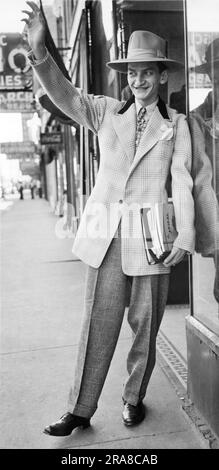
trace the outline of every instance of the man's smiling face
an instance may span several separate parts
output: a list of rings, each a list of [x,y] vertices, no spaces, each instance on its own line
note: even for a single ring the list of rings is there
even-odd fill
[[[128,64],[128,69],[127,78],[129,86],[132,92],[135,97],[142,105],[142,106],[146,106],[152,103],[156,100],[158,96],[159,86],[167,81],[168,77],[166,70],[160,72],[157,62],[148,62],[146,63],[134,63]]]

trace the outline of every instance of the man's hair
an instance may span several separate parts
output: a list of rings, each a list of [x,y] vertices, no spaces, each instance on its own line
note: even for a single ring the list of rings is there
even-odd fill
[[[157,64],[159,71],[160,75],[164,70],[167,70],[167,67],[165,63],[161,62],[157,62]]]

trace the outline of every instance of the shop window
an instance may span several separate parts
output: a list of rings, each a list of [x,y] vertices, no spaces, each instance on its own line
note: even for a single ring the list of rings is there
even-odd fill
[[[193,261],[192,285],[194,302],[193,301],[194,316],[215,333],[219,333],[219,30],[217,13],[218,9],[218,0],[187,0],[188,62],[189,118],[192,140],[193,162],[194,195],[196,218],[196,251]]]

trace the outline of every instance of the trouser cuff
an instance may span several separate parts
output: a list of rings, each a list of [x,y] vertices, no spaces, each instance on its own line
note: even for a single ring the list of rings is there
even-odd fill
[[[130,404],[130,405],[137,406],[137,404],[140,402],[138,401],[143,401],[141,400],[140,400],[139,395],[133,394],[135,393],[128,393],[126,394],[124,393],[122,398],[124,403],[124,401]]]
[[[98,407],[92,408],[91,408],[85,405],[78,403],[72,409],[72,405],[70,403],[68,406],[68,411],[71,413],[81,417],[87,418],[91,418],[95,412],[97,408]]]

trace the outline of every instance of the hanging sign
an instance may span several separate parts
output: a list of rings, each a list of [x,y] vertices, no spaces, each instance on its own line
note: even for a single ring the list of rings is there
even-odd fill
[[[40,138],[40,143],[45,145],[52,144],[58,144],[62,143],[62,133],[58,132],[54,132],[50,133],[41,133]]]

